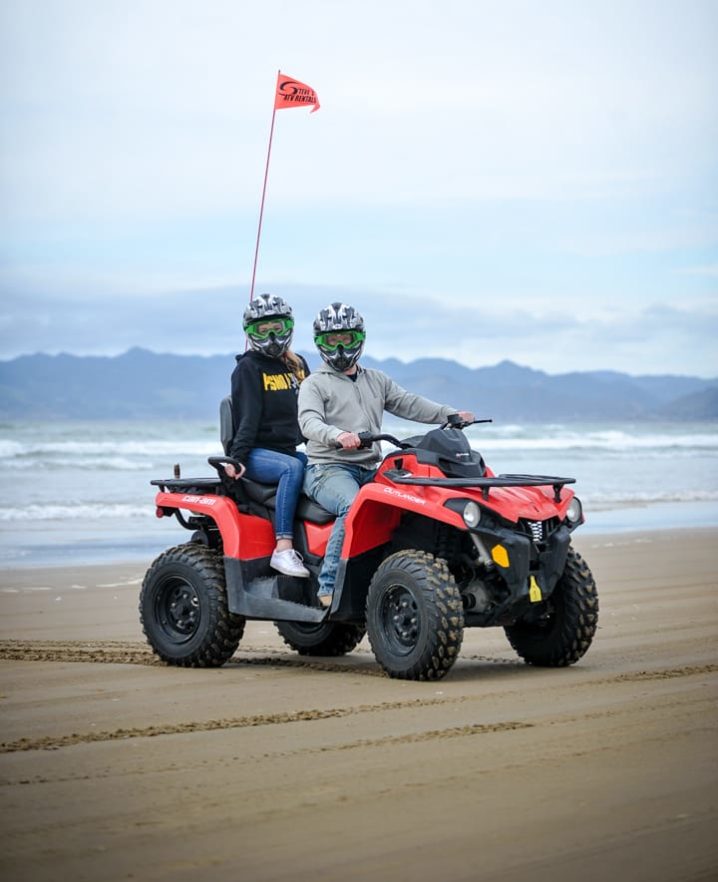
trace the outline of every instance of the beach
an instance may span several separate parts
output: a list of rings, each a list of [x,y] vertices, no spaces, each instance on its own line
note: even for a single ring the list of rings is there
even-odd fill
[[[600,597],[599,631],[585,658],[566,669],[534,669],[518,660],[500,629],[466,629],[460,658],[446,679],[434,684],[389,680],[375,662],[366,639],[349,655],[336,659],[304,659],[284,645],[271,623],[250,622],[236,656],[220,670],[175,669],[158,664],[142,639],[136,601],[147,560],[106,565],[5,569],[0,586],[2,844],[0,865],[7,880],[193,879],[292,880],[599,880],[709,880],[718,876],[718,845],[714,836],[718,812],[718,609],[716,567],[717,530],[703,530],[576,536],[575,545],[594,570]]]

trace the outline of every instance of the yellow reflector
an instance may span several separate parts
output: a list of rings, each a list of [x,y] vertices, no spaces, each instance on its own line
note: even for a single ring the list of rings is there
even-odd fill
[[[501,545],[497,545],[493,547],[491,552],[492,558],[496,564],[504,568],[509,568],[509,558],[508,553],[505,547]]]
[[[532,574],[530,577],[529,590],[529,596],[530,602],[534,603],[542,601],[542,593],[540,588],[535,578]]]

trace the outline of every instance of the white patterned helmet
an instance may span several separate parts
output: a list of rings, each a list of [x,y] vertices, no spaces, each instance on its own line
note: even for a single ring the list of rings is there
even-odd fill
[[[265,293],[249,302],[244,312],[243,319],[243,326],[251,348],[271,357],[280,357],[286,353],[292,340],[294,321],[291,307],[284,299],[276,295]]]
[[[320,311],[313,324],[314,338],[315,343],[323,360],[337,371],[344,372],[356,364],[363,350],[365,338],[364,321],[360,313],[347,304],[335,302]]]

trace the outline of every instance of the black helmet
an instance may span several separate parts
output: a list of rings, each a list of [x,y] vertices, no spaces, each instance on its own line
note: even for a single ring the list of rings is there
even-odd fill
[[[315,343],[323,360],[337,371],[344,372],[353,366],[362,354],[365,338],[364,321],[360,313],[347,304],[335,302],[320,311],[313,324]]]
[[[291,308],[284,299],[276,295],[265,293],[249,302],[244,312],[243,319],[243,326],[251,348],[271,357],[281,357],[288,349],[292,339],[294,322]]]

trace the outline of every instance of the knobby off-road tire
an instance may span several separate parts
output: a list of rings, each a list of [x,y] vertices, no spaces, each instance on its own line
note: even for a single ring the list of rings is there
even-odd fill
[[[357,646],[364,636],[366,630],[361,626],[344,623],[312,623],[282,622],[276,621],[275,626],[286,644],[301,655],[310,656],[339,656],[350,652]]]
[[[380,665],[393,678],[417,680],[439,680],[447,674],[458,656],[463,636],[464,617],[460,592],[444,560],[422,551],[404,550],[391,555],[378,567],[368,590],[366,610],[367,631],[373,652]]]
[[[200,544],[190,543],[168,549],[156,559],[146,574],[141,590],[139,607],[141,624],[148,642],[158,656],[168,664],[189,667],[217,667],[223,665],[236,651],[244,631],[245,619],[228,611],[224,569],[221,557],[214,551]]]
[[[512,647],[526,663],[537,666],[558,667],[574,664],[584,655],[590,646],[597,628],[599,607],[597,589],[591,571],[577,552],[569,548],[565,569],[551,596],[546,602],[545,617],[538,621],[518,623],[505,628],[506,635]]]

